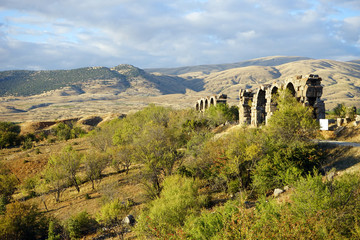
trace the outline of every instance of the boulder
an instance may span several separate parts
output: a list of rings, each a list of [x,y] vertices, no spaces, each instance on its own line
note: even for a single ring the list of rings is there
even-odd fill
[[[278,197],[280,194],[284,192],[282,189],[277,189],[279,188],[275,189],[273,195],[274,197]]]
[[[127,215],[123,220],[124,223],[129,225],[132,226],[134,225],[136,221],[135,220],[134,216],[132,215]]]

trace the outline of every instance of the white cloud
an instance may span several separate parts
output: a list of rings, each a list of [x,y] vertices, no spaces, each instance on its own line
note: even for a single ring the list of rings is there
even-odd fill
[[[34,66],[46,69],[67,68],[96,65],[113,66],[122,63],[129,63],[141,67],[169,67],[185,65],[230,62],[271,55],[294,55],[318,58],[339,58],[351,56],[360,58],[359,34],[360,8],[358,1],[328,0],[296,0],[292,1],[274,0],[265,1],[247,0],[181,0],[175,0],[167,2],[156,0],[98,0],[78,1],[73,0],[53,1],[37,0],[29,1],[21,0],[17,1],[3,0],[0,9],[0,50],[6,53],[6,59],[0,59],[1,69],[15,68],[19,69]]]

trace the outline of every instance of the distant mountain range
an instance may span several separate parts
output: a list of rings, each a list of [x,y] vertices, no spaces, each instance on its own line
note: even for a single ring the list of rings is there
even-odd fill
[[[132,65],[122,64],[112,68],[102,67],[92,67],[69,70],[39,71],[33,71],[21,70],[0,72],[0,97],[17,96],[51,95],[58,96],[73,96],[87,94],[103,94],[116,96],[137,97],[159,96],[173,94],[189,94],[194,93],[206,95],[223,93],[228,94],[231,102],[236,103],[239,89],[256,87],[260,84],[281,80],[297,75],[313,73],[322,76],[324,88],[323,99],[325,100],[327,109],[332,108],[338,103],[344,103],[360,107],[360,60],[345,62],[330,60],[319,60],[302,57],[292,57],[274,56],[227,64],[206,65],[172,68],[140,69]]]
[[[226,70],[236,68],[251,66],[276,66],[287,63],[292,62],[303,60],[310,60],[310,58],[304,57],[294,57],[274,56],[276,57],[271,57],[254,59],[240,62],[237,63],[221,64],[203,65],[174,68],[157,68],[145,69],[146,71],[151,72],[157,72],[168,75],[178,75],[185,74],[193,72],[201,72],[205,74],[209,74],[213,72],[217,72]]]
[[[195,91],[202,91],[200,80],[190,80],[174,76],[159,75],[148,73],[143,70],[127,64],[123,64],[112,68],[100,67],[92,67],[69,70],[35,71],[20,70],[10,71],[4,71],[0,72],[0,96],[30,96],[44,93],[50,91],[64,89],[76,94],[81,94],[90,91],[94,91],[94,86],[103,86],[96,88],[96,91],[109,91],[116,95],[127,90],[136,89],[151,95],[178,93],[185,93],[186,89],[189,88]],[[62,94],[70,94],[64,92]]]

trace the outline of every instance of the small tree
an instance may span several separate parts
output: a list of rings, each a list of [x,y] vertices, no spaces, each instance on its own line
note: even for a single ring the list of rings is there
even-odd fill
[[[77,173],[79,169],[81,161],[81,155],[74,150],[73,150],[71,146],[67,146],[62,150],[60,154],[51,156],[45,169],[45,178],[51,187],[55,192],[55,197],[56,201],[59,201],[61,193],[65,190],[69,183],[73,184],[78,192],[80,192],[80,188],[77,179]]]
[[[112,146],[112,138],[114,129],[113,129],[111,125],[107,125],[102,128],[97,128],[89,133],[88,138],[92,146],[93,146],[100,151],[105,152],[106,152],[108,148]]]
[[[182,156],[175,147],[175,144],[173,140],[169,135],[165,127],[149,123],[146,127],[145,125],[143,132],[136,138],[134,142],[134,146],[136,146],[135,152],[135,156],[144,164],[143,174],[146,180],[150,182],[150,185],[146,184],[149,195],[152,199],[160,195],[162,178],[165,176],[171,175],[176,161]]]
[[[73,150],[71,146],[67,146],[62,150],[61,154],[57,156],[57,160],[60,164],[60,166],[64,171],[69,182],[73,184],[78,192],[80,192],[80,188],[77,179],[77,173],[79,169],[81,161],[81,155],[74,150]]]
[[[61,166],[59,161],[53,155],[49,160],[44,171],[44,176],[46,181],[49,186],[50,190],[54,191],[54,195],[56,202],[59,202],[61,194],[65,190],[68,185],[68,180],[67,182],[66,174]]]
[[[59,240],[61,239],[61,235],[62,229],[60,225],[55,220],[51,220],[49,221],[48,232],[48,240]]]
[[[282,143],[287,143],[292,142],[296,140],[308,140],[316,135],[316,133],[319,129],[319,125],[313,117],[313,109],[309,107],[305,107],[300,103],[287,91],[282,91],[277,101],[278,103],[278,110],[274,112],[274,113],[270,119],[267,128],[272,138],[275,138]]]
[[[91,181],[92,185],[92,189],[95,189],[95,181],[101,179],[101,175],[103,171],[107,165],[109,161],[109,157],[105,154],[98,153],[94,152],[89,152],[83,156],[83,161],[87,178]]]
[[[122,167],[126,172],[126,174],[128,174],[131,163],[132,165],[134,161],[135,151],[135,147],[132,145],[128,144],[126,145],[122,145],[117,147],[113,150],[112,165],[117,172],[120,172]]]
[[[344,118],[346,115],[346,107],[344,103],[340,103],[342,104],[337,104],[337,105],[333,110],[334,114],[339,117],[342,118]]]
[[[265,129],[266,136],[262,147],[263,151],[263,156],[258,162],[252,174],[253,184],[258,193],[264,193],[271,189],[294,183],[300,176],[307,173],[319,164],[320,154],[315,145],[309,140],[315,136],[319,126],[315,119],[313,118],[312,109],[304,106],[300,103],[287,91],[280,92],[278,102],[278,110],[274,112]]]
[[[8,169],[3,166],[1,162],[0,163],[0,213],[1,211],[1,204],[4,207],[5,204],[9,203],[12,195],[15,192],[18,181],[15,175],[12,174]]]

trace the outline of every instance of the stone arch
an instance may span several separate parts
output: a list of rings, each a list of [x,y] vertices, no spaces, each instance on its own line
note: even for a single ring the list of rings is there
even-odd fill
[[[271,113],[275,112],[277,108],[277,104],[276,100],[278,96],[279,91],[279,87],[275,85],[273,85],[270,90],[270,107],[269,112]]]
[[[288,82],[286,85],[285,89],[288,90],[289,90],[289,91],[295,98],[296,94],[296,93],[294,85],[292,82]]]
[[[204,110],[208,109],[209,107],[209,100],[207,97],[204,102]]]
[[[260,107],[265,105],[266,103],[266,94],[265,90],[261,89],[259,89],[257,93],[257,107]]]
[[[200,111],[200,105],[199,101],[198,101],[195,106],[196,111]]]
[[[256,126],[261,124],[264,123],[265,123],[266,119],[267,112],[266,111],[266,102],[267,104],[266,95],[266,90],[262,88],[259,88],[255,95],[255,100],[253,104],[252,113],[252,125]]]
[[[212,105],[216,106],[216,97],[214,96],[210,98],[210,107]]]
[[[199,110],[202,111],[204,111],[204,100],[202,99],[201,98],[200,103]]]

